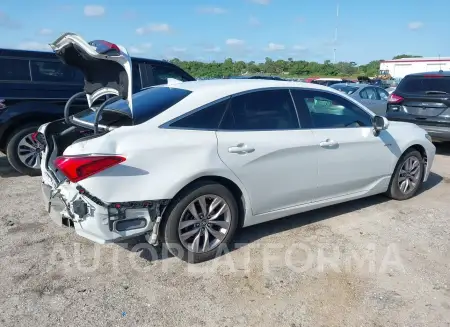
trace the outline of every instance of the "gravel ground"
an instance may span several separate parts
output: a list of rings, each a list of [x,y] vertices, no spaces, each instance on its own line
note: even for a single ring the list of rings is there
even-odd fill
[[[69,228],[59,228],[50,223],[40,196],[39,178],[19,176],[10,168],[5,157],[0,157],[0,287],[3,295],[0,299],[0,326],[234,326],[315,326],[450,326],[450,196],[450,147],[438,146],[438,153],[430,179],[417,197],[403,202],[390,201],[380,195],[244,229],[237,237],[238,244],[233,251],[207,263],[189,265],[155,250],[142,248],[139,244],[95,245],[77,236]]]

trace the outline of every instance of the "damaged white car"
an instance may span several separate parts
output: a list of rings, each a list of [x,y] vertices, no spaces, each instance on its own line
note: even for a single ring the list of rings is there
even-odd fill
[[[36,137],[42,148],[42,189],[49,212],[57,223],[74,227],[77,234],[99,243],[115,242],[145,234],[150,243],[164,242],[172,253],[184,260],[198,262],[213,258],[219,249],[229,244],[237,229],[325,206],[381,193],[401,201],[415,195],[429,175],[435,154],[435,148],[426,132],[413,124],[389,122],[383,117],[377,116],[351,98],[334,90],[316,84],[263,80],[223,80],[184,82],[152,87],[132,95],[130,61],[125,48],[105,42],[87,43],[75,34],[65,34],[51,45],[62,61],[83,71],[86,80],[85,93],[76,95],[68,102],[64,119],[42,125]],[[79,96],[86,96],[90,105],[85,111],[70,115],[70,101]],[[92,105],[97,98],[110,93],[110,98],[98,107]]]

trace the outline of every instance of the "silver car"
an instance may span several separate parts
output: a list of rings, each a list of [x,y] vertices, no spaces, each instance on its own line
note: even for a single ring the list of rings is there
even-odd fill
[[[340,83],[329,86],[332,88],[340,91],[345,93],[359,102],[368,108],[377,115],[383,116],[386,114],[387,102],[389,95],[389,93],[382,88],[372,85],[367,84],[347,83]]]

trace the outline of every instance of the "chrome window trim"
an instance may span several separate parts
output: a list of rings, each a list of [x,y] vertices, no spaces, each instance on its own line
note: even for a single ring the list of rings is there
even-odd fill
[[[363,108],[357,101],[352,98],[348,99],[339,94],[333,92],[329,92],[328,90],[315,89],[307,88],[297,88],[297,89],[305,91],[309,91],[318,92],[329,94],[339,97],[344,100],[351,103],[361,110],[363,114],[367,115],[369,118],[371,122],[372,120],[375,115],[372,115]],[[337,129],[341,129],[360,128],[371,128],[374,126],[370,126],[348,127],[316,127],[312,126],[309,130],[316,130]],[[308,109],[309,116],[311,114]]]
[[[194,109],[183,114],[166,122],[159,126],[157,127],[165,129],[192,130],[215,131],[216,131],[220,125],[222,119],[220,120],[219,125],[217,128],[212,129],[202,128],[187,127],[183,127],[169,126],[172,124],[178,121],[196,113],[200,111],[208,108],[213,105],[215,105],[221,102],[230,100],[232,96],[230,95],[225,97],[220,98]],[[227,103],[227,108],[225,109],[224,114],[224,116],[228,108],[228,104]]]
[[[75,117],[72,117],[71,120],[73,124],[78,126],[81,127],[93,128],[95,124],[86,122]],[[99,124],[98,127],[102,129],[110,131],[116,128],[113,127]]]
[[[284,86],[278,86],[253,89],[243,91],[226,96],[208,103],[204,105],[192,110],[165,123],[159,126],[159,128],[170,129],[186,130],[209,131],[234,132],[246,132],[269,131],[277,131],[300,130],[301,126],[295,104],[292,97],[290,93],[291,86],[282,85]],[[222,121],[229,109],[230,100],[235,97],[252,93],[264,91],[269,91],[272,90],[284,90],[288,91],[296,114],[297,120],[299,127],[294,129],[261,129],[255,130],[235,130],[221,129],[220,126]],[[199,128],[179,127],[175,127],[169,126],[173,123],[186,117],[199,111],[207,108],[222,101],[229,101],[218,127],[213,129]]]
[[[344,97],[336,92],[331,92],[327,90],[304,87],[298,87],[294,85],[290,85],[288,86],[285,85],[281,86],[277,86],[262,88],[247,90],[232,94],[213,101],[194,109],[168,121],[158,126],[160,128],[168,129],[185,130],[227,132],[247,132],[270,131],[290,131],[303,130],[326,129],[337,129],[360,128],[366,128],[372,126],[352,127],[340,127],[318,128],[313,127],[307,129],[301,127],[301,122],[299,118],[298,109],[293,98],[291,91],[292,90],[319,92],[339,97],[344,100],[351,103],[363,112],[363,114],[367,115],[370,121],[372,121],[374,115],[372,115],[363,108],[357,101],[352,98],[348,99]],[[169,126],[173,123],[199,111],[205,109],[222,101],[229,101],[233,98],[241,95],[253,93],[261,91],[279,90],[284,89],[288,91],[290,95],[296,114],[299,127],[294,129],[269,129],[247,130],[235,130],[221,129],[220,126],[224,117],[229,109],[229,103],[217,128],[211,129],[202,128],[178,127]]]

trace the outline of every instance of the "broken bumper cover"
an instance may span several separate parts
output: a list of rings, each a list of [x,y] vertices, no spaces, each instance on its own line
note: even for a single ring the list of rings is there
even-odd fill
[[[135,237],[150,232],[155,224],[159,210],[160,203],[149,208],[121,208],[120,210],[123,214],[119,217],[112,216],[107,206],[103,206],[97,203],[82,193],[78,194],[78,190],[72,193],[70,198],[74,199],[74,193],[76,194],[76,200],[67,205],[60,195],[52,196],[52,188],[44,183],[41,183],[43,198],[47,209],[51,218],[56,224],[60,226],[69,224],[63,222],[72,222],[76,233],[81,236],[97,243],[102,244],[116,242]],[[75,203],[83,204],[85,215],[81,217],[74,213],[80,210],[75,208]],[[153,211],[149,209],[158,209]]]

